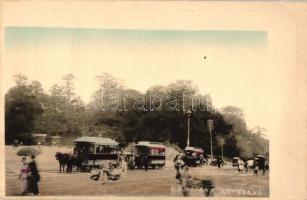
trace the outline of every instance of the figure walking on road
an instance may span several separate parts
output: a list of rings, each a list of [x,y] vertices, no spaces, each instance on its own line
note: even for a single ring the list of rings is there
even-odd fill
[[[239,173],[243,173],[244,165],[243,161],[240,159],[238,162],[238,171]]]
[[[184,196],[188,196],[189,192],[189,188],[191,180],[190,180],[192,177],[188,167],[189,166],[185,166],[183,171],[181,175],[182,190],[184,195]]]
[[[258,162],[256,159],[254,162],[254,175],[257,176],[258,176],[258,168],[259,170]]]
[[[246,175],[248,172],[248,165],[247,161],[244,161],[244,166]]]
[[[30,171],[30,170],[27,163],[26,162],[26,157],[23,157],[21,160],[22,164],[21,171],[20,169],[19,180],[20,178],[22,182],[21,187],[21,195],[24,195],[28,193],[29,191],[29,185],[28,178]]]
[[[148,171],[148,167],[149,163],[147,162],[149,162],[147,154],[145,157],[144,155],[144,159],[143,162],[144,160],[145,169],[146,173]]]
[[[29,166],[30,174],[28,178],[29,182],[29,186],[30,190],[34,195],[38,195],[39,193],[38,182],[40,181],[40,177],[37,166],[35,159],[35,155],[32,155],[31,158],[31,160],[28,165]]]

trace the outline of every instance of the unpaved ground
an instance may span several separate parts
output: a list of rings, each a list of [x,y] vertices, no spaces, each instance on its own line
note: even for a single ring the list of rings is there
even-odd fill
[[[119,181],[110,181],[103,186],[100,181],[94,181],[89,178],[89,173],[82,172],[69,174],[58,173],[58,163],[55,159],[54,154],[58,151],[66,152],[69,149],[62,147],[47,147],[43,146],[41,154],[37,157],[37,161],[41,176],[41,181],[39,184],[41,195],[92,195],[140,196],[182,196],[180,188],[175,179],[175,171],[172,165],[172,161],[168,160],[165,168],[157,170],[150,170],[146,172],[143,170],[135,170],[127,172]],[[220,169],[205,166],[191,169],[193,176],[200,178],[212,178],[216,188],[214,192],[216,196],[269,196],[269,175],[254,177],[252,173],[244,174],[238,174],[235,169],[230,166]],[[20,157],[16,156],[17,148],[14,149],[10,146],[6,146],[6,156],[5,160],[6,168],[6,195],[11,196],[19,195],[20,191],[20,182],[17,178],[20,166]],[[190,193],[191,196],[201,196],[202,192],[197,190]]]

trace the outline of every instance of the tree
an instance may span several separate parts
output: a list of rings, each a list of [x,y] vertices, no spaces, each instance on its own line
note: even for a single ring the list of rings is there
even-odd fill
[[[222,113],[224,118],[226,122],[232,126],[232,132],[238,134],[245,134],[248,132],[244,117],[243,110],[237,107],[231,106],[227,106],[222,109]]]
[[[15,81],[16,85],[11,88],[5,96],[5,130],[6,142],[11,143],[14,139],[23,137],[27,134],[32,132],[34,128],[36,120],[40,117],[43,112],[42,106],[38,98],[34,94],[36,91],[32,86],[27,84],[27,78],[22,75],[15,75]],[[40,85],[37,81],[37,85]]]
[[[248,130],[244,119],[244,114],[242,110],[242,109],[232,106],[224,107],[222,111],[225,121],[231,125],[232,129],[231,139],[233,143],[235,140],[235,147],[237,151],[241,157],[246,159],[251,158],[257,154],[261,153],[265,153],[264,151],[266,145],[266,141],[259,135],[255,134]]]
[[[75,95],[73,81],[75,77],[71,73],[64,76],[62,85],[56,84],[51,87],[49,95],[45,93],[40,83],[36,81],[28,82],[28,78],[20,74],[14,76],[16,85],[9,90],[5,97],[5,119],[6,141],[11,141],[18,136],[36,132],[43,132],[52,135],[60,135],[70,141],[75,137],[82,135],[99,136],[109,137],[117,140],[123,145],[144,140],[173,143],[182,148],[186,147],[187,135],[187,119],[186,110],[192,109],[191,119],[190,140],[191,146],[200,147],[204,149],[206,153],[210,152],[210,136],[207,125],[208,118],[213,120],[213,151],[217,156],[223,147],[222,153],[227,157],[240,156],[246,159],[258,153],[267,153],[268,141],[261,137],[261,135],[255,134],[248,130],[245,121],[243,110],[233,106],[228,106],[219,111],[214,107],[210,94],[200,95],[198,87],[189,80],[179,80],[165,86],[157,85],[149,88],[144,94],[136,90],[126,88],[122,81],[106,73],[96,76],[100,88],[94,92],[90,104],[85,104],[79,96]]]
[[[66,94],[67,102],[70,102],[72,97],[75,93],[74,92],[74,88],[73,79],[75,78],[73,74],[68,74],[62,78],[64,81],[64,86],[63,88],[65,96]]]

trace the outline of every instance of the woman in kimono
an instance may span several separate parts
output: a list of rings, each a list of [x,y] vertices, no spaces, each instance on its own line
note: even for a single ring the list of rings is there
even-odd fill
[[[29,185],[28,178],[30,171],[30,170],[26,161],[26,159],[24,156],[21,160],[22,164],[22,166],[20,170],[19,179],[21,179],[21,194],[24,195],[28,193],[29,191]]]

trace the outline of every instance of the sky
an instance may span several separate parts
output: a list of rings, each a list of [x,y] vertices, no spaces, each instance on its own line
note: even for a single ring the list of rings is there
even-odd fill
[[[260,126],[270,130],[270,124],[269,120],[275,109],[266,103],[267,98],[273,101],[278,98],[275,85],[267,83],[271,78],[271,74],[266,72],[264,66],[268,65],[267,58],[267,52],[268,34],[263,31],[257,31],[197,30],[193,31],[177,30],[138,30],[116,29],[58,28],[9,27],[5,28],[5,65],[3,69],[2,85],[5,92],[14,85],[13,75],[21,73],[27,76],[29,80],[38,80],[47,93],[53,84],[62,84],[62,77],[68,73],[73,73],[75,77],[75,91],[85,102],[89,101],[93,92],[99,87],[95,77],[101,73],[106,72],[117,78],[121,79],[127,87],[144,92],[150,87],[156,85],[166,85],[180,79],[192,80],[199,88],[200,93],[204,94],[209,93],[215,106],[219,108],[230,105],[242,108],[245,114],[247,124],[250,129]]]

